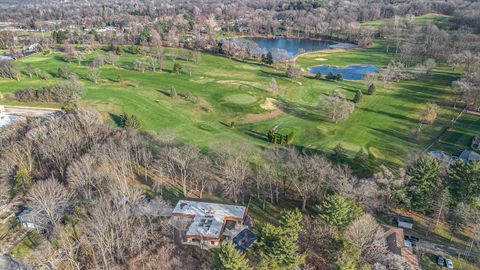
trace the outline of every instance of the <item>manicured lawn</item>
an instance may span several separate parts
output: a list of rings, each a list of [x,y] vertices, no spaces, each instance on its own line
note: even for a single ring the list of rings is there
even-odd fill
[[[246,63],[203,53],[199,64],[177,60],[185,69],[188,64],[193,67],[192,77],[185,73],[179,75],[171,73],[173,61],[168,60],[164,71],[155,73],[150,71],[140,72],[130,69],[131,64],[139,55],[123,54],[115,66],[107,65],[101,68],[101,79],[97,85],[88,80],[88,59],[81,65],[69,63],[70,70],[77,74],[89,91],[81,102],[85,106],[91,106],[101,111],[107,120],[112,123],[115,117],[124,112],[137,115],[143,123],[142,129],[157,131],[173,129],[184,139],[206,149],[219,140],[247,141],[254,145],[271,146],[259,134],[264,134],[274,126],[278,126],[281,132],[295,131],[294,144],[328,153],[337,143],[342,143],[351,156],[362,147],[380,161],[400,165],[409,152],[426,147],[455,113],[451,108],[442,105],[437,122],[433,125],[424,127],[422,137],[416,142],[409,136],[415,127],[426,102],[436,102],[441,105],[444,99],[452,97],[451,82],[459,77],[459,73],[446,68],[438,68],[428,77],[415,81],[403,81],[399,83],[377,84],[377,92],[371,96],[365,95],[350,118],[345,122],[337,124],[328,121],[317,106],[318,102],[334,90],[342,91],[348,98],[352,98],[356,90],[366,91],[366,86],[360,81],[349,81],[335,82],[324,80],[316,80],[308,74],[298,79],[287,78],[282,71],[253,62]],[[311,53],[301,57],[296,61],[304,68],[321,64],[344,66],[351,64],[367,64],[385,67],[393,56],[384,52],[381,41],[377,41],[373,48],[344,51]],[[38,88],[61,80],[55,77],[46,81],[35,78],[30,79],[23,75],[20,82],[0,78],[0,94],[7,96],[20,88],[31,87]],[[65,64],[61,54],[52,54],[47,56],[32,56],[18,61],[22,69],[27,61],[35,68],[40,68],[55,76],[58,67]],[[473,124],[467,130],[459,129],[459,135],[450,139],[456,144],[464,145],[471,134],[479,131],[478,121],[472,118],[459,119]],[[267,98],[274,99],[283,110],[275,112],[262,106]],[[271,93],[269,87],[272,76],[276,79],[279,87],[278,93]],[[188,92],[198,97],[195,103],[180,96]],[[169,94],[172,87],[179,93],[178,97],[172,98]],[[226,123],[237,122],[236,129],[229,128]],[[326,61],[318,60],[325,57]]]

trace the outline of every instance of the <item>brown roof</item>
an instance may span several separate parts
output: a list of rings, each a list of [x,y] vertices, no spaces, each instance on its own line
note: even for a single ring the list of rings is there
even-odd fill
[[[389,251],[402,257],[406,260],[406,264],[410,270],[420,270],[418,259],[418,257],[413,253],[413,249],[405,246],[404,241],[404,232],[402,228],[393,227],[385,225],[381,225],[382,229],[385,231],[384,236],[386,240],[388,249]]]

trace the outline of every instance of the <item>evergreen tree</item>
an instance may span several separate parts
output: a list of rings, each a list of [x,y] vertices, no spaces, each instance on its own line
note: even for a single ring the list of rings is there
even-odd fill
[[[248,270],[253,269],[249,265],[248,261],[244,254],[237,250],[235,248],[234,244],[230,241],[222,243],[220,251],[215,258],[212,269],[219,270]]]
[[[467,203],[471,202],[471,200],[480,196],[480,162],[472,162],[466,163],[460,160],[450,165],[447,176],[448,182],[448,187],[454,201],[458,203],[459,202],[463,202]]]
[[[355,163],[353,164],[359,167],[359,168],[366,169],[368,166],[368,156],[362,148],[356,154],[353,161]]]
[[[15,194],[20,195],[22,195],[26,193],[30,188],[33,184],[33,180],[30,174],[25,166],[21,165],[20,165],[16,171],[14,177],[14,187],[13,189]]]
[[[331,261],[335,261],[334,269],[339,270],[356,270],[357,268],[358,262],[360,258],[360,252],[358,248],[350,241],[344,238],[336,237],[332,242],[332,247],[333,251],[329,252]]]
[[[333,160],[339,162],[344,161],[347,157],[346,151],[340,142],[334,148],[333,150],[332,157]]]
[[[326,76],[325,78],[329,80],[335,80],[336,78],[336,76],[331,72],[329,72]]]
[[[439,191],[439,187],[441,183],[440,174],[440,166],[435,159],[427,155],[423,155],[418,159],[407,169],[407,173],[411,178],[407,184],[405,193],[409,198],[410,204],[408,207],[414,210],[422,213],[431,212],[434,206],[434,200],[435,194]]]
[[[302,228],[300,223],[303,217],[298,209],[294,211],[285,211],[280,219],[280,226],[277,227],[270,224],[265,225],[262,229],[260,236],[260,246],[264,249],[261,253],[261,265],[266,266],[270,269],[296,269],[305,262],[305,254],[299,253],[298,236]]]
[[[133,114],[131,115],[130,116],[125,113],[121,115],[121,127],[126,128],[137,129],[141,128],[141,123],[139,119],[134,115]]]
[[[363,213],[362,209],[354,201],[349,198],[337,194],[333,194],[326,197],[322,203],[316,207],[320,217],[324,219],[329,225],[334,226],[340,229],[344,229],[347,227]]]
[[[369,85],[367,92],[368,95],[373,95],[375,93],[376,89],[375,83],[374,85],[373,83]]]
[[[339,81],[343,81],[344,79],[343,74],[339,73],[335,76],[335,79]]]
[[[359,103],[361,101],[362,97],[362,92],[359,90],[357,90],[353,99],[354,104],[355,103]]]
[[[315,75],[315,79],[318,79],[319,80],[323,78],[323,76],[319,70]]]
[[[269,65],[273,64],[273,56],[271,52],[269,51],[266,56],[265,61],[265,63]]]
[[[175,63],[173,67],[173,72],[177,74],[180,74],[182,67],[179,63]]]

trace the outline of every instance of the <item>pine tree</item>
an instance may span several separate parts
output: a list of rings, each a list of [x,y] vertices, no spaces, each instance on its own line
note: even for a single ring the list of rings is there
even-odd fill
[[[435,194],[438,192],[441,182],[440,175],[440,166],[435,159],[426,155],[424,155],[419,158],[407,169],[407,173],[411,178],[409,182],[406,186],[406,193],[410,200],[410,204],[408,207],[416,211],[423,213],[430,212],[433,210]]]
[[[375,83],[374,85],[373,83],[369,85],[367,92],[368,95],[373,95],[375,93],[376,89]]]
[[[335,76],[335,79],[339,81],[343,81],[344,79],[343,74],[339,73]]]
[[[357,90],[353,99],[354,104],[355,103],[359,103],[361,101],[362,97],[362,92],[359,90]]]
[[[176,74],[180,74],[182,67],[179,63],[175,63],[173,67],[173,72]]]
[[[349,198],[340,195],[334,194],[335,195],[330,195],[325,198],[321,205],[317,206],[317,211],[319,212],[319,216],[325,220],[329,225],[334,226],[340,229],[344,229],[349,226],[352,222],[360,216],[363,212],[360,206],[357,205],[354,201]]]
[[[318,79],[319,80],[323,78],[323,76],[319,70],[315,75],[315,79]]]
[[[215,259],[212,269],[219,270],[248,270],[253,269],[249,265],[248,261],[244,254],[237,250],[232,242],[228,241],[229,242],[225,242],[221,245],[221,249]]]
[[[336,76],[331,72],[329,72],[326,76],[325,78],[329,80],[335,80],[336,78]]]
[[[339,162],[344,161],[347,157],[346,151],[340,142],[334,148],[333,150],[332,157],[333,160]]]
[[[362,148],[356,154],[353,161],[355,163],[353,164],[359,167],[359,168],[366,169],[368,166],[368,156]]]
[[[294,211],[285,211],[280,219],[280,226],[277,227],[270,224],[265,225],[262,229],[260,237],[260,244],[263,249],[261,256],[262,261],[261,265],[267,266],[271,269],[296,269],[305,262],[305,254],[299,252],[298,237],[302,227],[300,223],[303,217],[298,209]]]
[[[273,64],[273,56],[271,52],[269,51],[266,56],[265,61],[265,63],[269,65]]]
[[[447,176],[448,180],[448,187],[453,199],[456,203],[460,202],[464,202],[469,203],[474,198],[480,196],[480,162],[474,162],[466,163],[460,160],[450,165]]]
[[[15,194],[20,195],[22,195],[26,193],[30,188],[33,184],[33,180],[30,174],[25,166],[21,165],[20,165],[16,171],[15,173],[14,180],[14,190]]]

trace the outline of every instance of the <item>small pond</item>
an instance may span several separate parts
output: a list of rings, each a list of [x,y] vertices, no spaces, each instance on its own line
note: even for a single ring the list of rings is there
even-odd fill
[[[273,38],[251,37],[247,37],[243,38],[237,38],[255,42],[258,46],[261,49],[265,52],[268,51],[272,52],[274,59],[281,59],[294,57],[300,50],[304,50],[305,52],[316,51],[339,48],[352,48],[357,46],[349,43],[342,43],[330,40],[322,40],[302,38],[285,38],[281,37]]]
[[[362,80],[364,74],[371,73],[378,73],[381,69],[375,66],[368,65],[353,64],[345,67],[338,67],[322,65],[318,66],[310,67],[310,73],[315,75],[318,71],[324,76],[331,72],[335,75],[341,73],[346,80]]]

